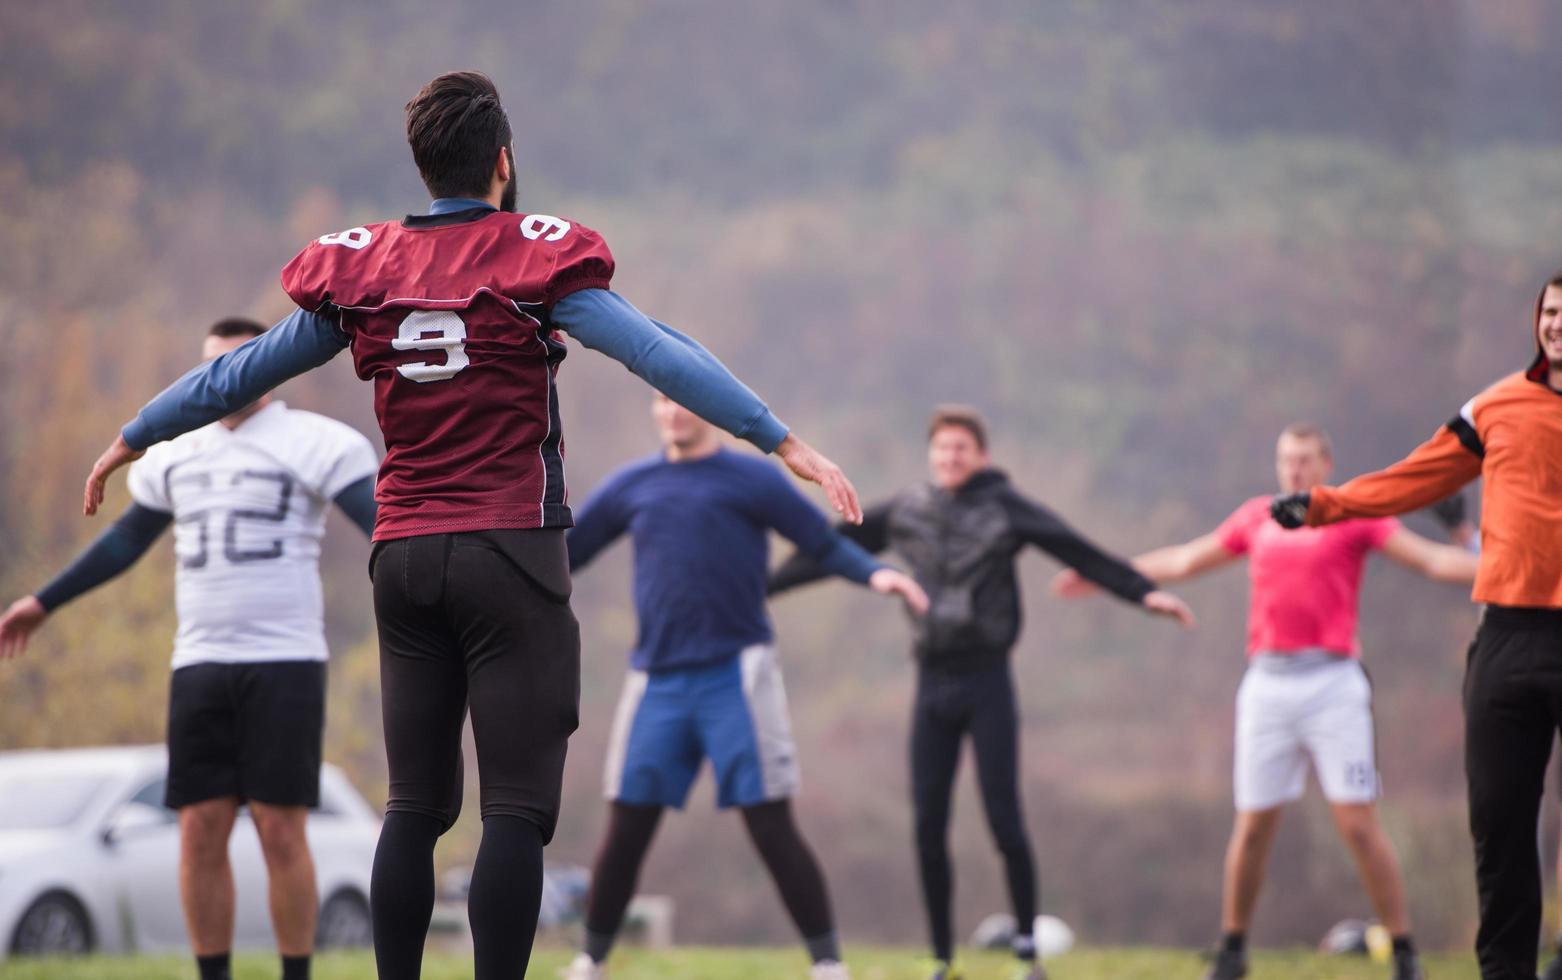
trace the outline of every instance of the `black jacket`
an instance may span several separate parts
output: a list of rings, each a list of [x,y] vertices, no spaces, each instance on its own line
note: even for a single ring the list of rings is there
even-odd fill
[[[1028,544],[1040,547],[1097,584],[1128,601],[1138,603],[1156,586],[1124,562],[1105,554],[1044,507],[1020,495],[1000,470],[981,470],[953,493],[925,483],[865,512],[863,525],[840,525],[839,530],[871,552],[895,551],[930,597],[930,609],[926,616],[913,616],[915,657],[924,665],[955,671],[980,669],[1004,658],[1019,638],[1021,613],[1015,556]],[[769,581],[772,595],[827,574],[803,554],[795,554],[778,568]]]

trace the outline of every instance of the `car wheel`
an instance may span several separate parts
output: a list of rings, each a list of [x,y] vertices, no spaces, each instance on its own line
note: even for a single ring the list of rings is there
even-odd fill
[[[321,907],[318,918],[316,944],[317,949],[332,949],[366,947],[372,945],[372,929],[369,908],[366,899],[356,891],[344,889],[333,893]]]
[[[22,915],[12,935],[10,947],[12,954],[22,956],[83,954],[91,951],[93,944],[91,926],[84,908],[73,896],[63,892],[51,892],[39,897]]]

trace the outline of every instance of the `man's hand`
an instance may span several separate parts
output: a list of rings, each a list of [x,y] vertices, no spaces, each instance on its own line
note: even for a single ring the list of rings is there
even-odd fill
[[[102,502],[107,478],[117,469],[144,455],[144,451],[134,450],[126,444],[121,436],[116,436],[113,442],[96,461],[87,480],[84,492],[83,512],[87,517],[95,514]]]
[[[1050,583],[1050,590],[1056,597],[1072,599],[1088,597],[1100,591],[1099,587],[1072,568],[1064,568],[1055,574]]]
[[[863,517],[856,490],[839,467],[793,434],[789,434],[774,451],[799,479],[820,484],[833,508],[849,523],[861,525]]]
[[[868,581],[869,587],[875,592],[886,595],[898,595],[910,609],[919,615],[925,614],[929,607],[929,600],[924,590],[912,577],[898,570],[890,568],[881,568],[873,573]]]
[[[1459,528],[1466,522],[1467,514],[1466,500],[1462,492],[1457,492],[1451,496],[1431,505],[1428,509],[1438,521],[1447,531],[1452,532]]]
[[[1305,525],[1306,517],[1310,504],[1310,493],[1305,491],[1295,493],[1276,495],[1271,502],[1270,514],[1276,522],[1286,529],[1298,529]]]
[[[1175,619],[1186,628],[1192,628],[1196,625],[1194,615],[1185,602],[1174,594],[1157,589],[1147,594],[1142,601],[1144,608],[1153,614]]]
[[[49,614],[33,595],[16,600],[0,617],[0,660],[10,659],[23,653],[30,636],[44,621]]]

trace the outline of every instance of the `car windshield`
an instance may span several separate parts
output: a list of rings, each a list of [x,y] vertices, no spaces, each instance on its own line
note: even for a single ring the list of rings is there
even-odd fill
[[[62,774],[27,774],[10,775],[0,774],[0,830],[36,830],[65,827],[79,818],[106,780],[102,775]]]

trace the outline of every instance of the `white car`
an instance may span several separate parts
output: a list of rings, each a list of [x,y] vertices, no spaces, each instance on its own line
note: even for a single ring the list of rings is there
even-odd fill
[[[56,953],[151,951],[189,947],[178,887],[179,838],[175,813],[162,805],[168,758],[162,745],[106,748],[0,752],[0,957]],[[314,859],[321,904],[317,944],[322,948],[369,945],[371,937],[368,901],[370,873],[381,821],[336,767],[322,767],[320,807],[308,817],[307,832]],[[274,946],[267,901],[266,871],[254,824],[242,809],[232,835],[230,851],[236,889],[235,948]]]

